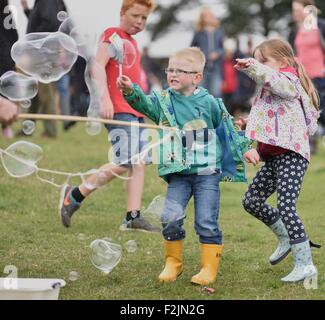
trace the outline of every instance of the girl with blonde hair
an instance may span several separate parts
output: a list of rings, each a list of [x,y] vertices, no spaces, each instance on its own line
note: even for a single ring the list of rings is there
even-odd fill
[[[213,95],[216,97],[221,97],[222,74],[223,58],[224,53],[223,44],[223,33],[220,28],[220,24],[209,7],[204,7],[201,12],[197,24],[197,28],[192,41],[191,46],[198,47],[202,50],[206,58],[206,64],[204,72],[204,77],[202,85],[204,87]]]
[[[281,280],[285,282],[294,282],[310,278],[317,277],[317,270],[313,263],[310,245],[304,225],[296,210],[296,205],[301,188],[303,177],[309,164],[310,154],[309,137],[316,132],[319,113],[318,109],[319,101],[317,93],[302,65],[294,55],[293,50],[288,42],[280,39],[272,39],[264,42],[257,47],[254,52],[254,58],[244,59],[237,59],[236,69],[243,72],[253,79],[259,87],[250,113],[246,125],[246,137],[257,142],[257,149],[261,158],[265,163],[255,176],[244,197],[243,204],[245,210],[263,222],[272,230],[279,240],[279,244],[276,250],[270,257],[270,263],[274,265],[280,262],[292,251],[294,263],[294,268],[292,272]],[[273,208],[265,202],[275,192],[277,192],[277,207]]]

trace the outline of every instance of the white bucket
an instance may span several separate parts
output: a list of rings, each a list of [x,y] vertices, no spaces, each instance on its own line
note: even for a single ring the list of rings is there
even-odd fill
[[[66,282],[61,279],[50,279],[16,278],[10,278],[0,278],[0,300],[58,300],[60,288],[65,286]]]

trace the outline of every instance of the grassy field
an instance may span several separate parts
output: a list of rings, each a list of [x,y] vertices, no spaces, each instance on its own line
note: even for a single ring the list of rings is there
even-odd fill
[[[193,228],[193,202],[188,206],[186,223],[187,237],[184,243],[184,272],[175,284],[161,284],[156,280],[163,267],[162,236],[146,234],[139,232],[120,232],[118,228],[124,216],[125,204],[124,181],[118,180],[93,194],[86,200],[74,219],[72,228],[66,230],[61,226],[57,210],[60,190],[37,179],[35,175],[22,179],[11,178],[1,167],[0,172],[0,270],[4,270],[6,265],[15,265],[18,269],[18,277],[63,278],[68,284],[61,290],[60,299],[131,299],[159,300],[176,299],[199,299],[204,300],[237,299],[325,299],[325,278],[324,247],[320,250],[313,250],[314,261],[319,271],[318,290],[306,290],[302,283],[294,284],[285,284],[280,281],[281,277],[289,273],[292,268],[292,256],[276,266],[272,266],[267,262],[276,245],[275,237],[263,224],[244,212],[241,206],[241,200],[247,185],[222,183],[220,224],[223,230],[225,247],[217,282],[212,286],[216,292],[210,296],[203,292],[201,288],[190,284],[190,277],[199,270],[199,244]],[[81,123],[66,133],[60,132],[58,139],[50,141],[40,137],[41,129],[40,124],[34,136],[26,139],[43,147],[44,155],[38,166],[44,168],[72,172],[83,172],[101,165],[106,161],[108,144],[105,129],[100,135],[93,137],[87,135]],[[320,145],[320,151],[313,159],[304,181],[302,193],[298,205],[298,209],[311,239],[315,242],[325,245],[324,191],[325,175],[325,147]],[[134,253],[129,253],[123,248],[121,263],[106,277],[91,264],[89,257],[89,245],[93,239],[109,237],[123,246],[125,242],[132,239],[138,243],[138,250]],[[165,194],[166,184],[156,176],[156,166],[149,166],[147,170],[145,188],[143,199],[143,207],[147,206],[155,196]],[[79,279],[73,282],[69,281],[69,274],[72,270],[78,272]],[[1,147],[5,148],[16,140],[1,140]],[[255,169],[249,168],[248,175],[251,181]],[[78,235],[82,233],[86,236],[82,241]],[[80,183],[80,179],[75,179],[73,183]],[[270,202],[275,203],[275,197]]]

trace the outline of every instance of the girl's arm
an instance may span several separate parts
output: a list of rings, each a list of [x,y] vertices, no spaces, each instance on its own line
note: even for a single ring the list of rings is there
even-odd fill
[[[242,71],[255,81],[258,85],[262,85],[265,89],[282,98],[287,99],[291,99],[298,98],[299,94],[293,82],[287,76],[282,73],[271,68],[257,61],[256,59],[251,58],[249,59],[236,59],[237,63],[234,67],[239,71]]]
[[[157,124],[159,124],[160,116],[160,109],[157,98],[153,95],[145,95],[141,88],[137,85],[132,83],[130,79],[127,76],[123,75],[121,79],[120,77],[117,82],[118,87],[122,90],[123,95],[125,99],[132,108],[145,115]]]

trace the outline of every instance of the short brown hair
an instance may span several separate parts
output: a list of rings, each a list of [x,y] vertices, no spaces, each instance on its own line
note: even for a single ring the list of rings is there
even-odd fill
[[[121,10],[121,12],[124,12],[131,8],[133,5],[137,4],[145,6],[151,11],[153,11],[155,7],[155,0],[123,0]]]

